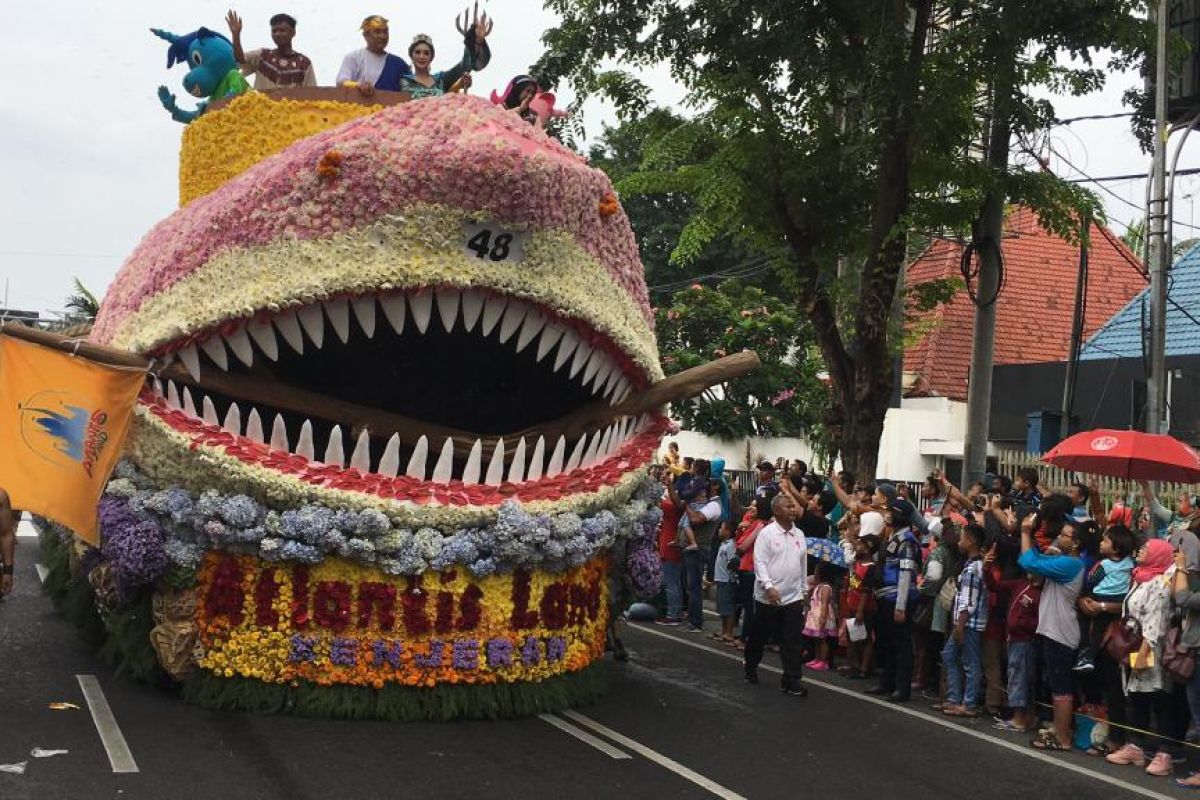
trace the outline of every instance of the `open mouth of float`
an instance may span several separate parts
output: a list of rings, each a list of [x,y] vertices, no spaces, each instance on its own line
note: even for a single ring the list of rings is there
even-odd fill
[[[534,302],[485,290],[440,287],[333,298],[231,321],[160,347],[154,354],[179,360],[142,400],[171,427],[234,452],[243,460],[292,473],[345,471],[385,479],[488,486],[528,484],[612,460],[620,462],[657,444],[661,419],[622,413],[622,402],[650,383],[646,374],[626,353],[584,321],[562,317]],[[389,493],[376,484],[360,490]]]

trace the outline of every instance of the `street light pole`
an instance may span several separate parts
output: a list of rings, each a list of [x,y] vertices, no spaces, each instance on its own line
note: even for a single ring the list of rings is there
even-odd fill
[[[1156,12],[1157,37],[1155,91],[1155,127],[1151,201],[1149,207],[1149,229],[1148,233],[1151,307],[1150,312],[1150,372],[1147,384],[1147,402],[1145,428],[1148,433],[1160,433],[1165,414],[1166,396],[1165,348],[1166,328],[1166,280],[1170,255],[1167,249],[1166,147],[1168,134],[1167,111],[1167,40],[1168,0],[1160,0]]]

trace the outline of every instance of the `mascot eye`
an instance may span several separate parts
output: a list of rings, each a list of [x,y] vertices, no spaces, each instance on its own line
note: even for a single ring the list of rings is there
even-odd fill
[[[197,66],[201,65],[202,61],[202,54],[198,51],[193,51],[191,55],[191,59],[194,65]]]

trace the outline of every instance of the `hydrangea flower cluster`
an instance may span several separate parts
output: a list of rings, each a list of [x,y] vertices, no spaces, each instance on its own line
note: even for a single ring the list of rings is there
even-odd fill
[[[152,584],[166,571],[169,562],[160,526],[156,522],[140,518],[130,507],[129,503],[115,497],[106,497],[100,502],[99,513],[103,559],[109,564],[120,596],[128,600],[140,587]]]
[[[653,540],[662,513],[645,499],[648,491],[640,486],[631,502],[584,517],[572,512],[557,514],[531,514],[515,501],[502,504],[494,524],[445,532],[433,527],[410,529],[395,527],[387,515],[376,509],[355,510],[310,504],[282,511],[271,509],[245,495],[225,496],[212,489],[195,496],[177,487],[158,489],[130,463],[123,461],[107,492],[101,511],[107,549],[110,530],[123,532],[112,546],[117,553],[130,549],[135,541],[145,548],[156,542],[158,547],[148,566],[160,574],[168,562],[184,569],[195,569],[209,550],[255,555],[269,561],[287,561],[316,564],[330,554],[375,567],[390,575],[411,575],[463,566],[476,578],[527,567],[559,572],[580,566],[625,538],[640,543]],[[129,580],[142,580],[147,576],[131,573]]]

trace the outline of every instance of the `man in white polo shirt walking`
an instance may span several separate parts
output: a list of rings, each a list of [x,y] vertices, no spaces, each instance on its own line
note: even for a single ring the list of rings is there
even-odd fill
[[[793,525],[797,509],[794,501],[787,494],[779,494],[772,501],[773,521],[759,532],[754,545],[755,599],[754,621],[745,653],[744,674],[748,683],[757,683],[757,669],[768,641],[775,634],[779,636],[783,669],[781,691],[802,697],[807,696],[807,691],[801,684],[804,646],[805,600],[807,588],[807,545],[805,535]]]

